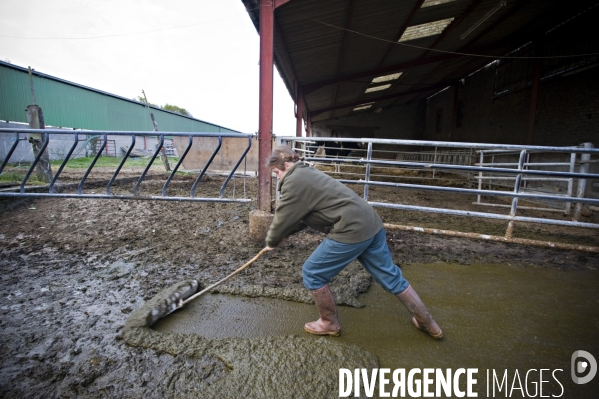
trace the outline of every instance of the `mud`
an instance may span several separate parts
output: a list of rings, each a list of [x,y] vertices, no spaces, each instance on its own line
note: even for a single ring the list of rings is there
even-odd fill
[[[596,305],[599,298],[599,272],[592,270],[572,272],[555,269],[525,268],[516,266],[475,264],[463,265],[437,263],[405,265],[403,271],[444,331],[445,339],[436,342],[411,324],[409,314],[399,301],[376,284],[360,299],[366,306],[362,308],[340,307],[341,336],[334,339],[336,343],[358,346],[376,356],[380,367],[389,369],[435,367],[455,369],[459,367],[479,368],[477,390],[479,397],[485,397],[487,382],[486,370],[526,370],[544,367],[562,370],[557,373],[561,386],[552,379],[544,383],[543,396],[559,395],[563,388],[566,398],[595,398],[599,385],[599,380],[585,385],[575,385],[570,378],[568,363],[573,352],[581,348],[593,353],[599,352],[599,330],[588,326],[599,319],[599,310]],[[302,323],[318,316],[313,306],[288,301],[216,294],[209,294],[200,300],[191,302],[183,309],[160,320],[153,328],[167,336],[173,333],[190,333],[211,339],[281,337],[292,335],[302,328]]]
[[[236,397],[284,397],[292,393],[298,397],[330,397],[337,387],[337,373],[339,368],[371,368],[378,367],[377,357],[355,346],[340,344],[328,339],[313,340],[296,336],[267,337],[250,339],[229,338],[225,339],[211,339],[195,334],[166,334],[157,332],[149,328],[153,321],[155,310],[170,302],[182,292],[189,293],[188,288],[194,283],[182,282],[167,288],[130,315],[123,330],[123,338],[129,345],[149,348],[166,352],[176,356],[182,355],[201,359],[210,358],[213,362],[214,375],[196,376],[187,380],[182,390],[173,392],[176,397],[184,397],[191,394],[209,398]]]
[[[326,397],[326,393],[312,396],[282,379],[269,380],[269,369],[280,367],[291,375],[303,372],[296,360],[308,363],[310,371],[325,359],[332,362],[327,373],[342,364],[362,364],[369,369],[377,362],[371,353],[330,340],[306,338],[300,329],[294,337],[230,338],[213,339],[191,334],[176,334],[169,340],[153,329],[139,328],[139,335],[126,335],[123,329],[128,318],[148,301],[178,282],[194,279],[206,284],[220,280],[254,256],[263,247],[248,238],[248,215],[254,205],[120,200],[46,199],[17,202],[0,199],[0,279],[0,355],[0,391],[3,397],[88,398],[125,397],[227,397],[214,392],[229,392],[229,384],[247,397],[281,397],[279,386],[298,390],[298,397]],[[599,268],[599,258],[594,254],[401,232],[388,232],[388,242],[397,265],[444,263],[463,265],[482,263],[559,269],[566,273]],[[285,241],[277,250],[267,254],[216,291],[222,293],[310,302],[301,280],[301,263],[324,237],[308,229]],[[428,226],[442,221],[440,228],[474,231],[495,234],[488,226],[504,232],[507,224],[397,212],[381,209],[384,222]],[[352,264],[331,283],[340,304],[359,307],[372,281],[358,264]],[[561,240],[598,245],[596,231],[521,225],[514,231],[522,237]],[[256,197],[255,180],[236,180],[235,197]],[[213,175],[199,188],[201,195],[217,195],[223,178]],[[194,179],[185,176],[172,184],[169,194],[187,193]],[[308,374],[297,377],[307,386],[318,387],[332,376]],[[443,200],[428,193],[405,193],[425,204]],[[142,190],[158,194],[163,184],[152,180],[142,184]],[[374,201],[384,197],[385,192],[374,190]],[[86,183],[85,190],[103,190]],[[129,188],[116,185],[115,192]],[[297,354],[287,360],[286,353]],[[90,181],[104,176],[90,176]]]

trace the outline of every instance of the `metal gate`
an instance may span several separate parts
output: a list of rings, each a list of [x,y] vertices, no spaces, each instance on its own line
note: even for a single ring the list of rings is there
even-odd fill
[[[41,135],[38,152],[21,181],[18,190],[0,190],[0,197],[47,197],[70,198],[123,199],[178,201],[219,202],[251,202],[251,198],[235,198],[235,190],[229,197],[225,196],[229,182],[237,176],[246,177],[245,169],[239,173],[240,167],[251,147],[254,135],[250,134],[217,132],[161,132],[129,131],[67,131],[60,129],[20,129],[0,128],[0,135],[12,137],[13,144],[6,151],[0,167],[0,176],[11,162],[11,157],[19,146],[29,145],[28,140],[32,135]],[[225,176],[224,181],[218,192],[210,196],[196,196],[196,191],[212,162],[222,148],[223,139],[244,140],[247,144],[245,149],[230,171]],[[168,195],[169,187],[193,145],[194,138],[214,138],[214,149],[195,179],[187,196],[178,196]],[[154,162],[164,151],[165,136],[180,136],[189,138],[187,146],[166,178],[158,195],[145,194],[140,193],[140,185],[147,179],[149,170]],[[105,153],[109,136],[118,138],[129,137],[131,142],[124,150],[124,155],[118,166],[114,170],[102,189],[103,193],[84,192],[84,187],[99,158]],[[80,144],[80,135],[91,134],[99,138],[94,157],[76,186],[76,192],[65,193],[58,181],[68,162],[74,158],[73,154]],[[37,186],[33,191],[26,185],[37,166],[44,162],[43,157],[52,135],[71,135],[71,147],[64,156],[62,162],[53,176],[49,176],[47,185]],[[148,163],[136,179],[130,192],[116,194],[112,191],[126,162],[137,155],[134,151],[136,140],[149,138],[157,138],[156,149],[147,154]],[[94,182],[95,188],[99,182]]]
[[[509,200],[510,204],[504,206],[508,211],[507,215],[496,210],[487,212],[386,202],[368,201],[372,206],[377,207],[477,218],[495,219],[509,221],[505,236],[452,231],[411,226],[387,225],[391,228],[497,241],[519,243],[599,252],[599,247],[545,242],[515,238],[513,232],[515,222],[547,224],[599,229],[599,223],[578,221],[584,205],[599,211],[599,198],[584,195],[588,188],[592,186],[594,193],[599,186],[599,173],[590,173],[590,165],[597,172],[599,152],[590,142],[579,146],[561,147],[423,141],[356,138],[333,138],[329,137],[303,138],[288,136],[276,138],[278,142],[287,144],[303,152],[306,160],[323,167],[329,166],[329,173],[343,183],[363,186],[363,198],[369,201],[369,188],[374,186],[411,190],[432,191],[458,195],[477,195],[479,206],[481,196],[491,199],[504,198]],[[563,213],[570,212],[572,203],[575,211],[566,218],[518,216],[518,209],[531,209],[520,205],[518,201],[548,201],[563,204]],[[527,190],[526,182],[539,181],[564,181],[568,188],[565,194],[543,192]],[[563,154],[571,162],[555,164],[547,163],[550,167],[542,168],[541,163],[529,162],[531,154]],[[483,162],[483,156],[492,153],[514,153],[513,160],[502,164]],[[410,176],[402,176],[401,180],[409,182],[398,182],[392,171],[409,170],[427,174],[417,178],[422,184],[409,183]],[[465,189],[438,178],[441,171],[460,176],[459,181],[466,185]],[[483,186],[482,182],[488,180],[490,176],[510,183],[512,187],[505,185]],[[552,168],[556,166],[566,167],[565,171]]]

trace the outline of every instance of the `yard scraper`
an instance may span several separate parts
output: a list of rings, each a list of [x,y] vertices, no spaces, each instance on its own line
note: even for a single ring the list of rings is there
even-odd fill
[[[264,254],[268,248],[263,248],[260,252],[249,261],[227,276],[202,290],[194,294],[200,284],[195,280],[181,283],[175,287],[171,287],[172,293],[163,298],[159,303],[152,307],[151,311],[147,319],[147,326],[150,326],[160,319],[183,307],[186,304],[228,280],[248,267]]]

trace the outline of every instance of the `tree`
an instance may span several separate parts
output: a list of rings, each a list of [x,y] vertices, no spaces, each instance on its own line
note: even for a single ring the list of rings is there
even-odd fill
[[[145,104],[146,103],[146,99],[145,98],[141,96],[138,96],[134,98],[134,100]],[[161,106],[150,102],[148,105],[153,106],[158,108],[162,108]]]
[[[159,108],[172,112],[178,113],[185,116],[192,117],[194,116],[189,112],[189,111],[184,108],[174,105],[169,104],[167,103],[163,106],[149,102],[148,105],[158,108]],[[141,96],[137,96],[134,100],[145,104],[146,103],[146,99],[145,98]]]
[[[173,112],[178,113],[185,116],[192,117],[192,115],[189,111],[184,108],[179,107],[175,105],[173,105],[166,103],[162,108],[165,110]]]

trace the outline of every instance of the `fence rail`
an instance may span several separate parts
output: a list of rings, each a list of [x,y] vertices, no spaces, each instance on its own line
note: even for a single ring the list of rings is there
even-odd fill
[[[584,154],[579,160],[576,153],[553,154],[549,159],[543,153],[527,153],[521,168],[527,170],[531,168],[557,170],[573,173],[578,165],[581,170],[586,169],[580,166],[591,161],[582,159],[589,154]],[[539,177],[523,176],[521,180],[521,191],[525,192],[548,193],[565,197],[573,197],[573,189],[576,184],[575,176],[565,177]],[[478,152],[479,160],[475,165],[494,169],[503,167],[520,168],[519,164],[512,159],[517,153],[506,151],[487,151],[483,150]],[[479,172],[476,178],[479,190],[484,186],[491,190],[494,187],[498,188],[513,187],[516,176],[502,176],[491,172],[487,173]],[[571,202],[539,200],[532,200],[528,201],[539,206],[531,207],[519,207],[523,209],[532,209],[550,212],[561,212],[568,215],[571,211]],[[475,205],[500,207],[507,207],[504,205],[481,202],[481,195],[478,195]]]
[[[0,128],[0,135],[14,135],[14,142],[4,158],[0,167],[0,176],[10,162],[11,156],[19,145],[27,145],[27,135],[42,135],[39,152],[30,166],[21,182],[17,192],[6,190],[0,191],[0,197],[52,197],[75,198],[119,199],[182,201],[215,202],[251,202],[250,198],[238,198],[224,197],[225,191],[251,147],[253,135],[249,134],[218,132],[158,132],[136,131],[102,131],[84,132],[88,134],[92,133],[99,136],[101,140],[95,151],[94,157],[78,184],[76,193],[61,193],[56,190],[60,176],[69,161],[79,142],[79,133],[75,131],[69,133],[61,129],[26,129]],[[219,191],[218,196],[208,197],[197,197],[195,193],[200,182],[217,154],[221,150],[223,138],[230,138],[242,140],[247,140],[247,147],[226,177]],[[140,185],[146,178],[151,166],[162,150],[165,136],[181,136],[189,138],[189,144],[164,183],[160,195],[141,195],[139,191]],[[173,178],[181,166],[191,147],[194,138],[209,137],[218,141],[216,147],[195,180],[189,192],[189,196],[169,196],[167,192]],[[106,151],[108,136],[130,136],[131,142],[125,154],[106,185],[104,194],[84,193],[83,189],[90,174],[94,168],[98,160]],[[128,194],[113,194],[111,190],[126,161],[131,158],[131,154],[138,137],[157,137],[159,142],[151,156],[144,170],[137,179],[132,192]],[[72,134],[72,145],[55,174],[49,178],[49,185],[37,188],[37,192],[27,191],[26,185],[36,167],[42,161],[42,156],[48,145],[51,135]]]
[[[504,207],[510,210],[506,215],[495,212],[475,212],[465,209],[454,209],[374,201],[370,201],[372,206],[423,212],[502,220],[508,221],[506,234],[498,240],[513,240],[514,222],[523,222],[599,229],[599,223],[579,221],[582,206],[599,207],[599,198],[584,196],[588,180],[599,182],[599,174],[590,172],[589,165],[597,161],[590,158],[597,157],[599,153],[590,143],[581,146],[561,147],[471,143],[455,143],[430,141],[340,138],[314,138],[278,137],[277,141],[301,149],[307,161],[324,166],[335,165],[333,173],[342,183],[362,185],[364,189],[363,198],[369,201],[369,187],[377,186],[411,190],[424,190],[461,195],[475,195],[482,206],[481,197],[511,199],[511,205],[490,204],[490,206]],[[517,211],[536,208],[519,205],[519,200],[533,201],[548,201],[563,204],[563,213],[567,215],[572,204],[576,204],[574,215],[568,220],[544,216],[540,217],[518,216]],[[330,142],[360,143],[360,157],[331,157],[321,152],[318,156],[313,152],[315,139],[326,149]],[[427,184],[421,184],[398,182],[393,170],[410,170],[430,173],[428,179],[418,175],[419,180],[425,180]],[[562,184],[568,186],[566,195],[527,189],[527,185],[533,182],[548,182],[552,184]],[[458,174],[467,188],[445,186],[440,178],[435,178],[434,171]],[[541,162],[531,161],[530,155],[537,156],[541,154],[557,155],[567,158],[567,162]],[[497,156],[510,153],[516,159],[509,162],[484,162],[484,156]],[[383,168],[382,172],[372,174],[374,168]],[[352,173],[344,173],[344,169],[353,167]],[[599,247],[588,247],[594,251],[599,253]],[[498,184],[500,180],[511,184]],[[409,181],[409,176],[400,178]],[[480,235],[483,239],[491,236]]]

